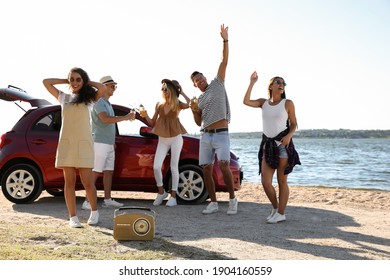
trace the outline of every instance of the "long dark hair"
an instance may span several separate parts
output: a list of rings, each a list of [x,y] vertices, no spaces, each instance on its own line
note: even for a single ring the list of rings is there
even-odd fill
[[[283,80],[283,82],[285,82],[283,78],[278,76],[277,76],[275,77],[274,77],[270,80],[268,90],[268,94],[269,98],[272,98],[272,93],[271,86],[274,82],[274,80],[278,78]],[[284,91],[281,96],[282,99],[286,99],[286,97],[285,88]]]
[[[83,103],[87,105],[95,101],[97,90],[88,84],[90,80],[90,79],[86,71],[81,68],[77,67],[73,67],[70,71],[68,75],[68,80],[70,80],[70,77],[72,73],[78,73],[81,77],[83,81],[83,85],[82,87],[71,102],[75,104],[79,104]]]

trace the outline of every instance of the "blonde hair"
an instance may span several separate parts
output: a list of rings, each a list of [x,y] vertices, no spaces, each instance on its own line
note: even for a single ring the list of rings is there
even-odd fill
[[[163,102],[164,104],[168,102],[172,111],[176,112],[180,110],[179,100],[178,97],[178,93],[177,88],[172,84],[174,83],[167,82],[163,82],[162,85],[163,87],[166,86],[168,94],[168,99],[167,99],[165,94],[164,93],[162,94]]]

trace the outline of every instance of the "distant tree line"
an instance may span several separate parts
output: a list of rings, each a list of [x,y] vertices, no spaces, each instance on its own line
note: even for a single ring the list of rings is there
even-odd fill
[[[351,139],[372,138],[390,138],[390,130],[359,130],[341,129],[337,130],[319,129],[311,129],[309,130],[299,130],[294,134],[294,138],[342,138]],[[241,133],[230,133],[231,137],[235,139],[240,138],[250,139],[251,138],[260,138],[262,134],[261,132],[245,132]]]

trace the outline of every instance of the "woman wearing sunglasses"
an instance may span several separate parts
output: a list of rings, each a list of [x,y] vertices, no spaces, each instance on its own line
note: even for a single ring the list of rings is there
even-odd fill
[[[297,127],[297,123],[294,104],[291,100],[286,99],[285,88],[286,84],[283,78],[279,77],[275,77],[271,79],[268,87],[268,99],[261,98],[255,99],[251,99],[251,93],[254,85],[258,79],[257,73],[255,71],[251,76],[250,83],[244,98],[243,103],[248,106],[262,109],[263,131],[262,141],[260,145],[259,154],[259,172],[264,190],[273,207],[270,214],[267,218],[267,222],[272,224],[285,221],[286,220],[285,211],[289,196],[289,189],[287,181],[287,177],[295,165],[300,163],[298,154],[295,149],[292,139],[292,137]],[[276,191],[272,184],[274,174],[276,169],[279,192],[279,199],[277,198]]]
[[[148,116],[147,111],[140,111],[141,116],[145,118],[149,124],[149,125],[153,127],[152,132],[157,135],[159,138],[154,161],[154,174],[158,191],[158,195],[152,205],[159,206],[168,195],[163,188],[162,164],[165,158],[170,150],[171,159],[170,164],[172,176],[172,183],[171,196],[165,206],[176,206],[177,204],[176,196],[179,180],[179,159],[183,144],[182,134],[187,132],[180,122],[179,117],[180,110],[189,108],[189,104],[190,100],[182,90],[181,86],[177,81],[173,80],[164,79],[161,83],[162,100],[157,103],[154,114],[152,118]],[[186,101],[186,103],[181,102],[178,97],[182,95]]]
[[[99,216],[97,208],[97,195],[95,186],[93,181],[92,170],[94,166],[94,150],[90,114],[94,102],[101,97],[105,90],[105,86],[100,83],[91,81],[87,73],[83,69],[75,67],[70,70],[67,79],[60,79],[54,78],[44,79],[43,83],[46,89],[58,100],[61,105],[62,113],[62,123],[56,156],[55,167],[63,170],[65,184],[64,191],[65,201],[70,217],[69,226],[72,228],[81,228],[82,226],[76,214],[76,200],[75,189],[77,174],[78,172],[90,203],[91,207],[91,213],[87,223],[90,225],[96,225],[99,220]],[[61,84],[69,84],[70,94],[66,94],[55,87]]]

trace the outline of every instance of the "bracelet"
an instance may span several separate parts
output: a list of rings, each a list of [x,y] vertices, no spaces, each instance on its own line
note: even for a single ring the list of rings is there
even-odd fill
[[[228,42],[228,40],[223,40],[224,43]]]

